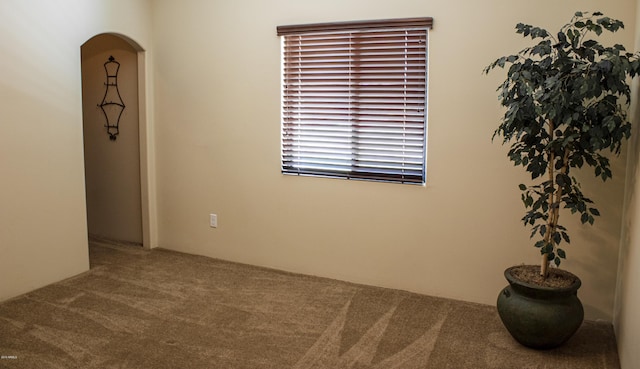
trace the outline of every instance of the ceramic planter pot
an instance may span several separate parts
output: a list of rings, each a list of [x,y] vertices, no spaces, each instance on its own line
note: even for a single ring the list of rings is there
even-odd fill
[[[575,333],[582,323],[584,316],[583,306],[577,296],[577,291],[581,285],[580,279],[573,275],[575,281],[571,286],[564,288],[542,287],[517,280],[512,273],[515,269],[523,266],[516,266],[507,269],[504,273],[509,285],[502,290],[498,296],[497,305],[499,315],[503,323],[512,336],[523,345],[531,348],[542,349],[554,348],[563,344]]]

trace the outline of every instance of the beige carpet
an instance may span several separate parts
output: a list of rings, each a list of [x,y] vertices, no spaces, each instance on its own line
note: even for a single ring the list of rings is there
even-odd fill
[[[0,304],[0,368],[154,368],[247,368],[331,368],[335,369],[448,368],[503,368],[508,369],[545,368],[562,369],[619,368],[614,337],[610,326],[587,322],[563,348],[546,351],[529,350],[515,343],[502,326],[493,307],[424,296],[400,291],[356,285],[331,280],[285,273],[162,250],[146,251],[138,249],[93,244],[90,250],[92,268],[89,272]]]

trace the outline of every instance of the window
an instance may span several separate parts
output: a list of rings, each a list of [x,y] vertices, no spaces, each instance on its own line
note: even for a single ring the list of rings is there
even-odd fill
[[[278,36],[283,36],[282,136],[282,172],[286,174],[322,176],[422,184],[425,180],[425,169],[427,62],[427,33],[432,24],[432,18],[407,19],[321,24],[277,27]]]

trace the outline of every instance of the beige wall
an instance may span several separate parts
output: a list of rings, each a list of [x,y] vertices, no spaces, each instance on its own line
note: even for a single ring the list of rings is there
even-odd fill
[[[2,0],[0,5],[0,69],[4,72],[0,82],[0,99],[2,106],[0,145],[0,225],[0,301],[88,270],[87,241],[83,162],[80,46],[94,35],[106,32],[118,32],[129,36],[143,45],[149,44],[150,19],[147,0],[60,0],[55,2],[43,0]]]
[[[638,179],[640,175],[640,135],[638,131],[639,113],[636,109],[634,124],[635,131],[630,146],[629,144],[628,185],[626,196],[625,217],[622,226],[622,234],[619,269],[619,275],[614,316],[614,324],[618,341],[619,353],[623,369],[630,368],[636,368],[640,360],[640,321],[640,265],[640,183]],[[638,95],[638,84],[636,84],[636,100]]]
[[[640,310],[640,180],[640,131],[640,82],[636,79],[633,85],[632,117],[634,125],[632,138],[628,147],[627,179],[626,183],[624,219],[623,217],[618,282],[614,315],[614,325],[616,333],[621,364],[622,369],[636,369],[640,363],[640,314],[637,314]],[[640,29],[636,26],[636,50],[640,50]],[[640,20],[640,6],[636,7],[636,25]]]
[[[517,22],[529,22],[554,30],[567,21],[576,10],[598,9],[627,23],[628,28],[615,36],[617,42],[633,46],[635,0],[512,1],[352,0],[301,1],[297,0],[180,1],[160,0],[153,2],[156,106],[159,245],[166,248],[287,270],[477,302],[493,304],[499,290],[506,284],[501,272],[513,263],[537,263],[539,257],[519,219],[523,214],[517,185],[528,177],[508,162],[505,148],[489,141],[500,114],[495,89],[505,74],[481,75],[482,68],[499,56],[521,49],[524,41],[512,31]],[[301,23],[420,16],[434,16],[434,29],[430,32],[428,173],[426,187],[284,176],[279,171],[280,42],[275,31],[278,25]],[[572,244],[568,249],[569,260],[562,265],[584,279],[580,293],[589,319],[612,319],[621,224],[625,158],[613,161],[615,177],[606,186],[584,173],[584,189],[598,204],[603,215],[592,229],[563,214],[562,221],[572,229]],[[208,213],[218,213],[219,228],[208,228]]]
[[[103,34],[93,38],[82,46],[83,125],[84,139],[85,173],[88,230],[89,234],[115,240],[142,244],[142,230],[139,133],[137,51],[126,41],[114,35]],[[125,107],[119,120],[119,134],[115,140],[110,140],[105,127],[106,122],[105,117],[99,106],[105,94],[106,75],[104,65],[112,55],[120,65],[117,76],[117,88]],[[110,94],[107,98],[111,101]]]

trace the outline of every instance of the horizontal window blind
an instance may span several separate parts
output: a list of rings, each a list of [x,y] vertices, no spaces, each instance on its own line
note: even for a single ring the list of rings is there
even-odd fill
[[[283,37],[282,158],[282,171],[287,174],[312,175],[359,179],[379,180],[406,183],[424,183],[425,163],[427,44],[427,30],[431,23],[430,18],[422,18],[422,24],[416,24],[421,19],[410,19],[411,23],[391,20],[386,28],[383,21],[330,24],[329,31],[323,31],[321,25],[288,26],[277,29]]]

